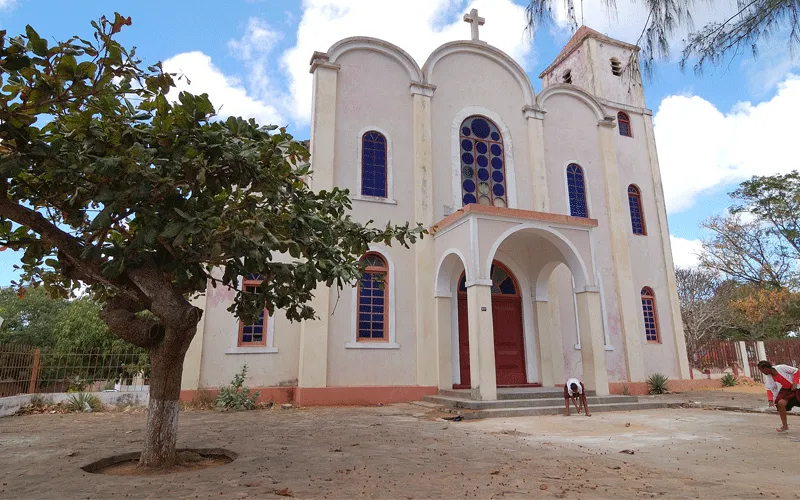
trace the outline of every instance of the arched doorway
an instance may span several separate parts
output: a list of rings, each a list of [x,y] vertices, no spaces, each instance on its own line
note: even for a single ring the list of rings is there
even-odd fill
[[[492,291],[492,306],[496,376],[497,386],[523,385],[527,383],[524,347],[522,304],[519,285],[512,273],[501,263],[494,261],[491,269]],[[458,287],[458,325],[459,347],[460,383],[455,387],[466,388],[470,387],[470,369],[467,297],[464,274],[462,273]]]

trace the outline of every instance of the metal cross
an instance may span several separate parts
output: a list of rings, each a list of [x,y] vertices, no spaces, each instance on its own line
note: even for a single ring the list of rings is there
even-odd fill
[[[471,24],[471,37],[473,41],[479,41],[479,26],[485,25],[485,19],[478,16],[478,10],[473,8],[469,14],[465,14],[463,19],[465,23],[466,22]]]

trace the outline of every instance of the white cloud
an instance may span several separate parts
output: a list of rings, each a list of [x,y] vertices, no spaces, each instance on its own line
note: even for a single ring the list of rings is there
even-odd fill
[[[303,16],[298,28],[296,45],[285,52],[282,58],[283,69],[289,74],[292,102],[292,114],[300,124],[310,121],[312,77],[309,73],[309,61],[314,51],[326,52],[332,44],[341,39],[354,36],[369,36],[383,39],[404,49],[421,65],[435,48],[447,41],[470,39],[470,28],[463,20],[463,14],[476,7],[487,22],[481,28],[481,39],[505,51],[524,67],[530,65],[531,44],[524,31],[525,25],[524,7],[509,0],[475,0],[462,9],[457,8],[463,3],[456,0],[407,0],[401,3],[371,0],[305,0]]]
[[[684,268],[696,267],[698,265],[699,255],[702,250],[702,245],[700,240],[690,240],[670,235],[670,239],[673,257],[674,266]]]
[[[176,98],[179,91],[186,91],[196,94],[207,93],[211,101],[221,116],[241,116],[247,118],[254,117],[259,124],[284,124],[284,119],[276,107],[251,95],[238,79],[226,75],[216,66],[212,62],[210,56],[198,51],[179,54],[163,62],[164,71],[185,74],[191,83],[183,79],[176,81],[177,88],[171,92],[170,98]]]
[[[16,4],[16,0],[0,0],[0,10],[8,10],[12,9],[15,5]]]
[[[800,169],[800,156],[798,150],[796,115],[800,107],[800,76],[792,75],[779,85],[777,94],[769,100],[754,105],[749,102],[738,103],[729,113],[723,113],[703,98],[696,96],[670,96],[663,100],[654,118],[655,131],[668,212],[678,212],[691,208],[702,193],[731,183],[740,182],[754,175],[770,175]]]

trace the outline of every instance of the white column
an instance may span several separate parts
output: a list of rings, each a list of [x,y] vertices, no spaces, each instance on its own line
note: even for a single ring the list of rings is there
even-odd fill
[[[587,390],[594,390],[598,396],[609,394],[608,379],[605,356],[604,340],[602,330],[602,315],[599,291],[576,291],[576,296],[578,308],[578,317],[581,339],[581,350],[583,373],[583,381]]]
[[[437,364],[436,312],[434,300],[435,278],[435,255],[433,237],[429,235],[413,246],[415,257],[415,280],[417,384],[421,386],[436,386],[439,375]],[[413,101],[413,163],[415,222],[421,223],[428,228],[434,225],[433,204],[433,184],[431,134],[431,99],[436,86],[412,82],[410,89]]]
[[[437,295],[435,299],[436,319],[436,333],[438,341],[438,386],[440,390],[450,390],[453,386],[452,357],[452,320],[451,316],[452,296]]]
[[[632,382],[645,381],[645,375],[642,351],[643,333],[639,328],[640,302],[640,292],[634,285],[630,254],[628,245],[631,232],[630,217],[627,200],[627,193],[623,196],[617,161],[614,120],[602,120],[598,124],[604,174],[612,258],[615,270],[616,287],[620,306],[620,326],[623,332],[622,339],[626,355],[628,380]]]
[[[491,280],[477,280],[466,284],[467,288],[470,372],[471,395],[475,400],[497,400],[497,395],[493,323],[491,297]]]
[[[653,191],[660,230],[658,236],[661,240],[661,245],[664,253],[665,273],[668,295],[668,301],[673,325],[675,345],[679,371],[683,379],[689,378],[689,365],[682,320],[680,310],[671,244],[665,203],[656,146],[653,132],[652,117],[648,114],[643,115],[645,123],[645,132],[650,160],[653,183]]]
[[[337,73],[341,66],[329,63],[325,54],[315,53],[311,63],[311,71],[314,76],[313,86],[310,151],[313,171],[310,186],[314,191],[329,190],[333,188],[336,117]],[[302,321],[301,327],[299,357],[298,387],[325,387],[327,382],[327,360],[331,290],[323,283],[318,283],[311,304],[319,319]]]
[[[749,378],[752,377],[749,361],[747,353],[746,344],[744,341],[738,341],[738,346],[739,362],[742,367],[743,373],[744,376]]]
[[[531,194],[533,201],[533,211],[549,212],[549,200],[547,178],[547,174],[544,151],[543,122],[545,112],[534,107],[530,106],[524,106],[523,111],[527,123],[528,139],[530,156],[529,160],[532,173],[532,187]]]
[[[767,360],[767,356],[765,350],[765,346],[763,341],[757,341],[756,344],[756,350],[758,358],[758,361],[765,360]]]

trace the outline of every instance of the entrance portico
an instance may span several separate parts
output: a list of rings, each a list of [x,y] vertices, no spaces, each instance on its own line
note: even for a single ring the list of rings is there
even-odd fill
[[[601,301],[593,262],[591,232],[597,225],[597,220],[532,211],[470,204],[445,218],[432,228],[436,258],[436,310],[439,353],[439,389],[451,389],[455,381],[470,388],[473,399],[496,400],[498,382],[505,386],[522,376],[526,382],[552,386],[563,378],[563,360],[556,359],[561,353],[561,332],[554,328],[548,301],[548,283],[553,270],[564,263],[572,273],[577,309],[577,319],[582,348],[583,379],[587,389],[596,391],[598,395],[608,394]],[[518,336],[520,313],[522,317],[524,362],[522,368],[515,366],[519,361]],[[507,293],[503,293],[497,280],[507,275],[512,281],[505,284]],[[454,304],[460,294],[463,298],[460,306]],[[466,354],[469,358],[468,369],[463,365]],[[502,314],[503,318],[494,318],[492,314]],[[467,323],[466,333],[462,323],[465,318]],[[496,345],[505,351],[496,353]],[[498,279],[498,268],[504,271]]]

